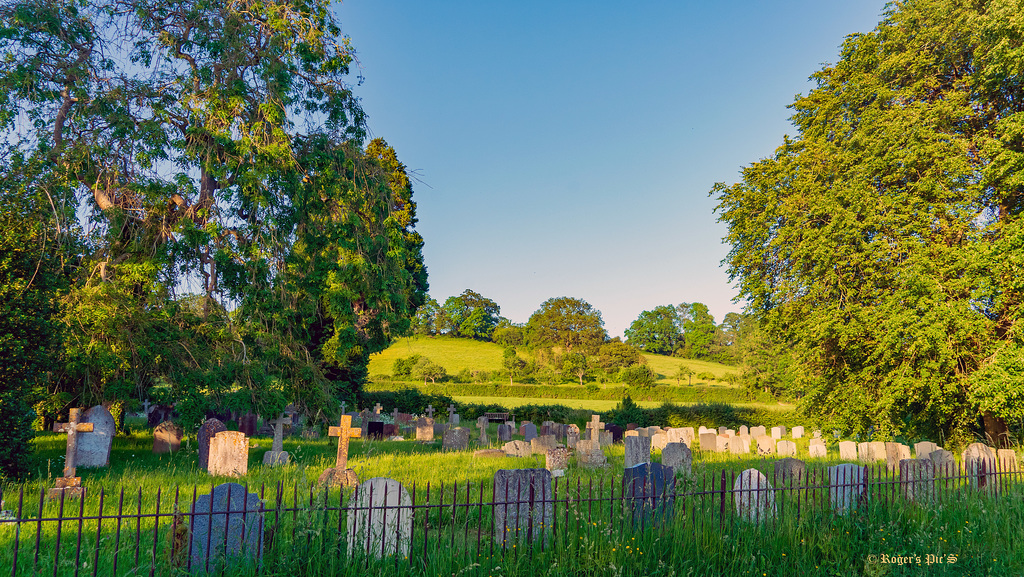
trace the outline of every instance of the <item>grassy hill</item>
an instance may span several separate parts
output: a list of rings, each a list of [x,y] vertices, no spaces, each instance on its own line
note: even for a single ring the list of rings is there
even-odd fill
[[[368,369],[370,375],[392,375],[394,360],[418,354],[426,357],[445,368],[449,374],[455,374],[464,369],[472,371],[495,371],[502,368],[503,348],[498,344],[458,338],[414,336],[400,339],[386,350],[371,356]],[[695,373],[710,373],[717,379],[705,383],[706,386],[721,387],[733,387],[723,379],[726,375],[739,373],[737,368],[713,362],[678,358],[652,354],[644,354],[648,364],[658,376],[658,385],[676,385],[675,375],[681,365],[687,366]],[[693,385],[707,380],[693,377]],[[520,351],[520,356],[529,358],[529,353]]]

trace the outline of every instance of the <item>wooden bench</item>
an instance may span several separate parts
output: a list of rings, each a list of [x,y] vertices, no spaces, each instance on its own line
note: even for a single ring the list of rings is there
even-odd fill
[[[511,413],[485,413],[484,417],[487,417],[489,422],[497,421],[503,423],[507,421],[511,420]]]

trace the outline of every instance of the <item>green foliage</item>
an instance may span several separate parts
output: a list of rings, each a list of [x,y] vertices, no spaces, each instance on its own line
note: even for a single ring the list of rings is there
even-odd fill
[[[1018,1],[967,2],[919,0],[894,4],[874,31],[846,38],[839,62],[812,75],[817,87],[791,105],[798,136],[786,139],[773,155],[744,169],[741,183],[715,186],[720,217],[729,227],[729,273],[770,337],[788,347],[801,365],[802,378],[786,385],[808,413],[826,416],[857,432],[873,428],[885,436],[916,430],[933,437],[966,432],[986,404],[1008,419],[1015,413],[1007,407],[986,401],[998,370],[975,379],[975,374],[1011,340],[1024,303],[1024,218],[1024,153],[1023,78],[1020,67],[1024,30]],[[1006,379],[1002,394],[1019,397],[1019,386]]]
[[[673,305],[657,306],[652,311],[643,311],[624,333],[630,345],[651,353],[670,355],[676,351],[683,339],[683,329],[682,320]]]
[[[393,365],[393,371],[392,373],[394,377],[408,377],[412,375],[413,369],[423,356],[415,354],[406,358],[396,358]]]
[[[523,326],[510,325],[508,326],[500,326],[495,329],[492,334],[492,341],[504,347],[517,347],[525,344],[525,330]]]
[[[650,367],[645,364],[636,364],[622,368],[620,372],[620,381],[632,387],[643,388],[650,388],[654,383],[656,379],[656,375]]]
[[[499,320],[500,307],[493,301],[467,288],[461,295],[449,297],[438,312],[435,321],[437,332],[456,337],[471,338],[481,340],[489,340]]]
[[[562,364],[561,368],[564,374],[573,376],[579,380],[580,387],[583,385],[584,378],[587,374],[590,368],[589,361],[587,355],[579,352],[571,352],[562,356]]]
[[[543,302],[539,310],[533,313],[527,323],[526,329],[529,345],[536,347],[561,347],[567,352],[593,353],[607,338],[600,312],[595,309],[588,303],[580,299],[568,297],[554,297]]]
[[[390,410],[398,408],[399,412],[411,414],[422,414],[428,405],[432,405],[437,409],[454,403],[453,399],[444,395],[425,394],[414,388],[404,388],[397,391],[384,391],[364,392],[360,394],[358,402],[361,406],[371,407],[378,403]]]
[[[625,395],[616,408],[608,412],[605,417],[612,423],[616,424],[623,427],[630,423],[635,423],[639,426],[645,427],[653,424],[650,420],[650,414],[639,407],[632,399],[629,395]]]
[[[526,373],[528,367],[528,363],[517,355],[514,348],[510,347],[504,350],[503,355],[502,365],[504,369],[509,375],[510,386],[515,378],[521,376]]]
[[[428,379],[433,383],[440,379],[442,380],[447,377],[447,372],[445,368],[440,365],[433,362],[428,357],[419,357],[411,368],[412,375],[424,379],[424,383]]]
[[[616,372],[621,368],[640,363],[646,363],[646,359],[641,354],[639,350],[629,344],[623,342],[617,337],[610,341],[601,345],[598,351],[597,365],[609,373]]]
[[[714,355],[714,345],[718,329],[713,317],[710,313],[708,307],[702,303],[695,302],[693,303],[683,303],[678,306],[678,317],[682,326],[682,346],[679,352],[681,357],[694,359],[712,359]]]

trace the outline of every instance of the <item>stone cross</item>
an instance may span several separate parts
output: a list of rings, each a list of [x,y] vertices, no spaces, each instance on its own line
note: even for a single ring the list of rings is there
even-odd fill
[[[382,409],[382,405],[380,403],[376,403],[374,407],[374,413],[378,415],[379,415]]]
[[[429,418],[433,419],[433,415],[435,411],[432,405],[428,405],[426,412]]]
[[[600,422],[600,416],[596,414],[592,416],[591,422],[587,423],[587,428],[592,430],[590,436],[591,440],[597,440],[599,435],[599,431],[605,429],[605,424]]]
[[[150,411],[150,406],[152,406],[152,404],[147,400],[142,402],[142,403],[144,410],[144,415],[149,415]]]
[[[342,403],[341,401],[341,413],[344,414],[345,414],[346,411],[345,410],[347,406],[347,403],[343,401]]]
[[[393,424],[397,425],[398,423],[398,419],[399,411],[397,406],[396,406],[392,413],[392,420]]]
[[[283,413],[278,418],[267,422],[274,426],[274,436],[272,450],[278,452],[283,451],[283,426],[286,424],[291,424],[291,418],[285,414]]]
[[[348,415],[342,415],[338,427],[329,427],[329,436],[334,437],[339,437],[339,441],[336,460],[336,468],[340,471],[345,471],[347,464],[349,439],[361,437],[361,428],[352,428],[351,424],[352,418]]]
[[[79,423],[81,409],[70,409],[70,418],[68,423],[57,423],[54,427],[54,432],[63,433],[68,434],[66,456],[64,471],[64,477],[70,478],[75,477],[76,469],[77,443],[77,432],[92,432],[94,427],[93,423]]]
[[[449,418],[448,420],[450,424],[453,421],[456,410],[455,406],[451,403],[447,409],[447,410],[449,414]]]

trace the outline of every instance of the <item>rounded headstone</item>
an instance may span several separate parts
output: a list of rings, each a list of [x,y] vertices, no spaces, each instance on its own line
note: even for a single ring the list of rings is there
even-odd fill
[[[216,434],[227,430],[226,426],[218,419],[214,418],[205,421],[200,427],[197,434],[197,438],[199,465],[200,469],[207,470],[209,462],[209,452],[210,442]]]
[[[105,467],[109,465],[110,452],[113,438],[116,432],[115,420],[109,411],[100,404],[85,411],[79,422],[93,424],[93,431],[79,434],[77,438],[76,467]]]
[[[738,516],[742,519],[748,521],[761,522],[775,517],[777,510],[774,492],[766,477],[756,469],[751,468],[743,471],[736,479],[733,487],[734,503]]]

